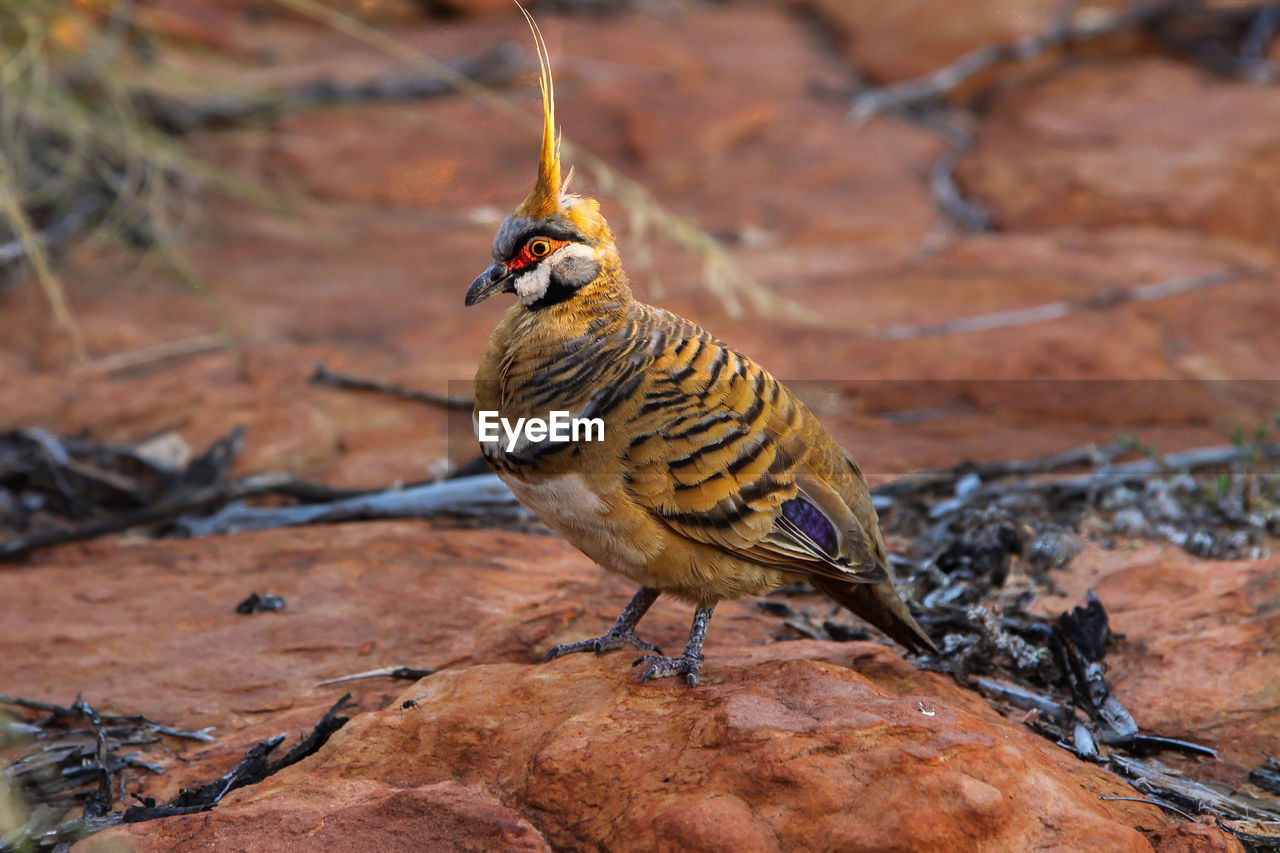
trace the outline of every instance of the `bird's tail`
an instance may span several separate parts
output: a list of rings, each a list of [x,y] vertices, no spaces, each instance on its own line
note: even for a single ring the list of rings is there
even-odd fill
[[[878,628],[900,644],[913,651],[938,653],[937,647],[911,614],[903,600],[897,595],[891,580],[878,584],[848,583],[822,576],[809,576],[808,580],[817,589],[866,621]]]

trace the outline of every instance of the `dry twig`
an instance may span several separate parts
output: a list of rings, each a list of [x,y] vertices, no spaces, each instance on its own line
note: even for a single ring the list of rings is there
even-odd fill
[[[1211,289],[1249,278],[1258,278],[1264,274],[1257,269],[1223,269],[1199,275],[1179,277],[1149,284],[1107,290],[1096,295],[1074,300],[1063,300],[1025,308],[966,317],[933,324],[904,324],[887,327],[879,334],[884,340],[894,341],[982,332],[1060,319],[1077,313],[1110,309],[1127,303],[1156,301],[1183,294]]]
[[[469,411],[474,408],[474,400],[457,398],[411,388],[406,386],[374,379],[350,375],[329,370],[323,363],[317,362],[310,380],[312,384],[352,390],[374,391],[391,395],[399,398],[434,406],[463,411]]]
[[[973,134],[938,116],[945,114],[947,99],[986,75],[1042,57],[1066,53],[1081,46],[1128,36],[1146,36],[1165,51],[1226,77],[1270,84],[1280,78],[1280,70],[1267,56],[1280,28],[1280,3],[1272,2],[1207,6],[1202,0],[1134,0],[1120,13],[1088,8],[1077,13],[1076,2],[1065,2],[1044,31],[1001,43],[985,45],[968,52],[953,62],[919,77],[865,90],[853,99],[849,115],[856,121],[863,122],[878,114],[895,113],[941,133],[949,146],[932,168],[929,182],[939,209],[949,221],[968,231],[992,231],[996,223],[980,203],[964,196],[953,176],[958,163],[973,147]],[[963,109],[974,110],[977,96],[969,99]]]

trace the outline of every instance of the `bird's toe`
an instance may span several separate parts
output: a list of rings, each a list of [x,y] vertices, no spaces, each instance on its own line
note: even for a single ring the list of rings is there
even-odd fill
[[[641,638],[633,631],[626,632],[610,632],[601,636],[555,646],[547,652],[543,662],[548,662],[556,658],[571,654],[583,652],[593,652],[597,656],[602,656],[605,652],[617,649],[630,643],[643,651],[661,654],[661,648]]]
[[[683,675],[690,686],[696,686],[699,682],[700,667],[702,662],[702,656],[682,655],[678,657],[668,657],[650,654],[642,656],[633,662],[632,666],[638,666],[642,664],[649,664],[648,668],[643,672],[640,678],[641,682],[646,682],[653,678],[663,678]]]

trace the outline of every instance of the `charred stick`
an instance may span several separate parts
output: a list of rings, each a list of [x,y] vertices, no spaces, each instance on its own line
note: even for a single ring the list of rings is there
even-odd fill
[[[211,516],[182,521],[178,529],[186,536],[202,536],[312,524],[379,519],[432,518],[444,516],[495,518],[512,521],[531,517],[496,475],[488,474],[366,494],[328,503],[296,506],[260,508],[232,505]]]
[[[1059,12],[1047,30],[1002,43],[984,45],[965,54],[955,61],[925,75],[863,92],[854,99],[850,113],[855,119],[865,120],[877,114],[936,104],[978,76],[999,66],[1033,59],[1051,52],[1122,35],[1152,33],[1169,49],[1207,64],[1215,72],[1231,76],[1255,77],[1256,70],[1221,62],[1205,53],[1204,44],[1213,42],[1211,38],[1177,38],[1172,27],[1176,23],[1198,24],[1200,31],[1211,29],[1213,24],[1231,25],[1239,21],[1252,22],[1251,37],[1246,37],[1246,56],[1264,55],[1258,45],[1267,45],[1274,38],[1276,25],[1272,17],[1280,3],[1256,3],[1234,8],[1209,9],[1181,0],[1162,2],[1135,2],[1125,12],[1090,16],[1077,21]]]
[[[1116,456],[1131,448],[1126,442],[1115,442],[1104,446],[1088,445],[1041,457],[1026,459],[976,463],[963,463],[948,469],[919,471],[872,488],[873,495],[891,498],[897,498],[919,493],[951,491],[962,477],[972,474],[984,481],[1006,477],[1041,474],[1082,465],[1097,466],[1108,463]]]
[[[185,512],[213,507],[236,496],[235,486],[229,481],[230,470],[243,445],[244,429],[238,426],[227,436],[214,442],[204,454],[192,462],[181,475],[170,494],[151,505],[64,528],[40,531],[0,543],[0,561],[14,558],[42,547],[90,539],[140,526],[171,520]]]
[[[474,401],[469,399],[461,399],[411,388],[398,384],[331,371],[318,361],[310,381],[313,384],[353,390],[375,391],[407,400],[456,410],[469,411],[474,407]]]
[[[213,486],[187,492],[173,499],[163,500],[152,506],[66,528],[42,531],[0,543],[0,561],[13,559],[40,548],[86,540],[140,526],[172,520],[187,512],[210,508],[228,500],[230,493],[229,486]]]
[[[313,728],[309,734],[287,752],[285,756],[270,765],[267,770],[266,776],[272,775],[284,768],[292,765],[315,753],[325,744],[332,734],[342,728],[351,719],[338,713],[348,707],[352,694],[346,693],[331,706]]]
[[[989,211],[978,201],[965,195],[957,184],[955,172],[960,162],[968,152],[968,148],[954,148],[944,152],[934,163],[930,173],[930,187],[939,210],[952,222],[966,231],[980,233],[994,230],[995,222]]]
[[[1244,845],[1248,853],[1273,853],[1280,848],[1280,835],[1264,835],[1248,832],[1227,823],[1220,818],[1215,818],[1215,825],[1234,836]]]
[[[93,817],[99,817],[109,812],[114,801],[112,781],[111,756],[103,722],[95,710],[79,697],[72,707],[87,721],[93,730],[96,746],[94,757],[96,761],[95,769],[101,773],[98,791],[90,797],[85,807],[86,815]]]
[[[120,729],[127,728],[136,729],[151,729],[160,734],[209,743],[216,742],[209,734],[210,728],[199,730],[188,730],[161,724],[143,715],[129,715],[97,714],[102,725],[110,727],[107,731],[108,736],[119,739],[127,736]],[[0,694],[0,703],[43,712],[50,714],[52,719],[75,719],[84,717],[84,711],[77,704],[66,706],[4,694]]]
[[[1061,319],[1074,314],[1090,311],[1108,310],[1127,303],[1156,301],[1177,295],[1211,289],[1261,275],[1260,271],[1252,269],[1223,269],[1199,275],[1184,276],[1144,285],[1110,289],[1089,297],[1046,303],[1030,307],[970,316],[932,324],[905,324],[890,326],[881,331],[880,338],[891,341],[906,340],[982,332]]]
[[[283,734],[264,740],[247,751],[242,761],[233,770],[214,781],[193,790],[184,790],[166,804],[157,805],[153,800],[144,800],[142,805],[130,807],[119,818],[125,824],[141,822],[158,818],[198,813],[212,809],[229,791],[259,782],[282,769],[312,754],[327,742],[330,736],[349,721],[348,717],[338,715],[350,699],[350,694],[346,694],[330,707],[310,733],[284,756],[276,762],[268,762],[268,756],[286,739]]]
[[[1007,494],[1036,492],[1052,495],[1061,500],[1084,496],[1100,488],[1140,482],[1179,472],[1191,472],[1208,468],[1217,468],[1255,456],[1262,461],[1280,461],[1280,443],[1267,443],[1254,448],[1233,445],[1197,448],[1133,462],[1099,467],[1091,473],[1077,477],[1033,480],[1010,483],[989,483],[970,490],[963,495],[934,505],[929,512],[932,518],[944,518],[968,506],[989,502]],[[898,481],[894,481],[873,492],[883,494],[883,489],[892,489]],[[900,491],[890,491],[893,497],[909,492],[909,484]]]
[[[1072,713],[1064,704],[1023,686],[986,677],[979,677],[976,682],[980,688],[994,696],[1018,707],[1030,710],[1037,710],[1049,716],[1056,723],[1061,726],[1067,725],[1072,718]]]
[[[434,674],[436,670],[403,666],[398,667],[386,667],[334,678],[319,682],[317,686],[324,686],[371,678],[385,677],[400,680],[411,680],[416,681]]]
[[[1151,805],[1171,811],[1189,821],[1194,823],[1196,818],[1168,803],[1152,798],[1110,796],[1100,795],[1097,799],[1105,801],[1122,801],[1142,803]]]

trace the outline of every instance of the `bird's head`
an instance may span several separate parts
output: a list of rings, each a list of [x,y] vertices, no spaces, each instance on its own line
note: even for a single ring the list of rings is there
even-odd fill
[[[600,276],[604,269],[617,269],[618,261],[613,235],[595,200],[567,193],[568,180],[561,181],[559,139],[554,127],[554,93],[547,50],[534,20],[525,12],[537,45],[540,64],[544,122],[537,181],[527,198],[508,216],[499,229],[492,248],[493,264],[470,285],[464,303],[470,307],[499,292],[514,292],[527,308],[537,309],[564,302]]]

